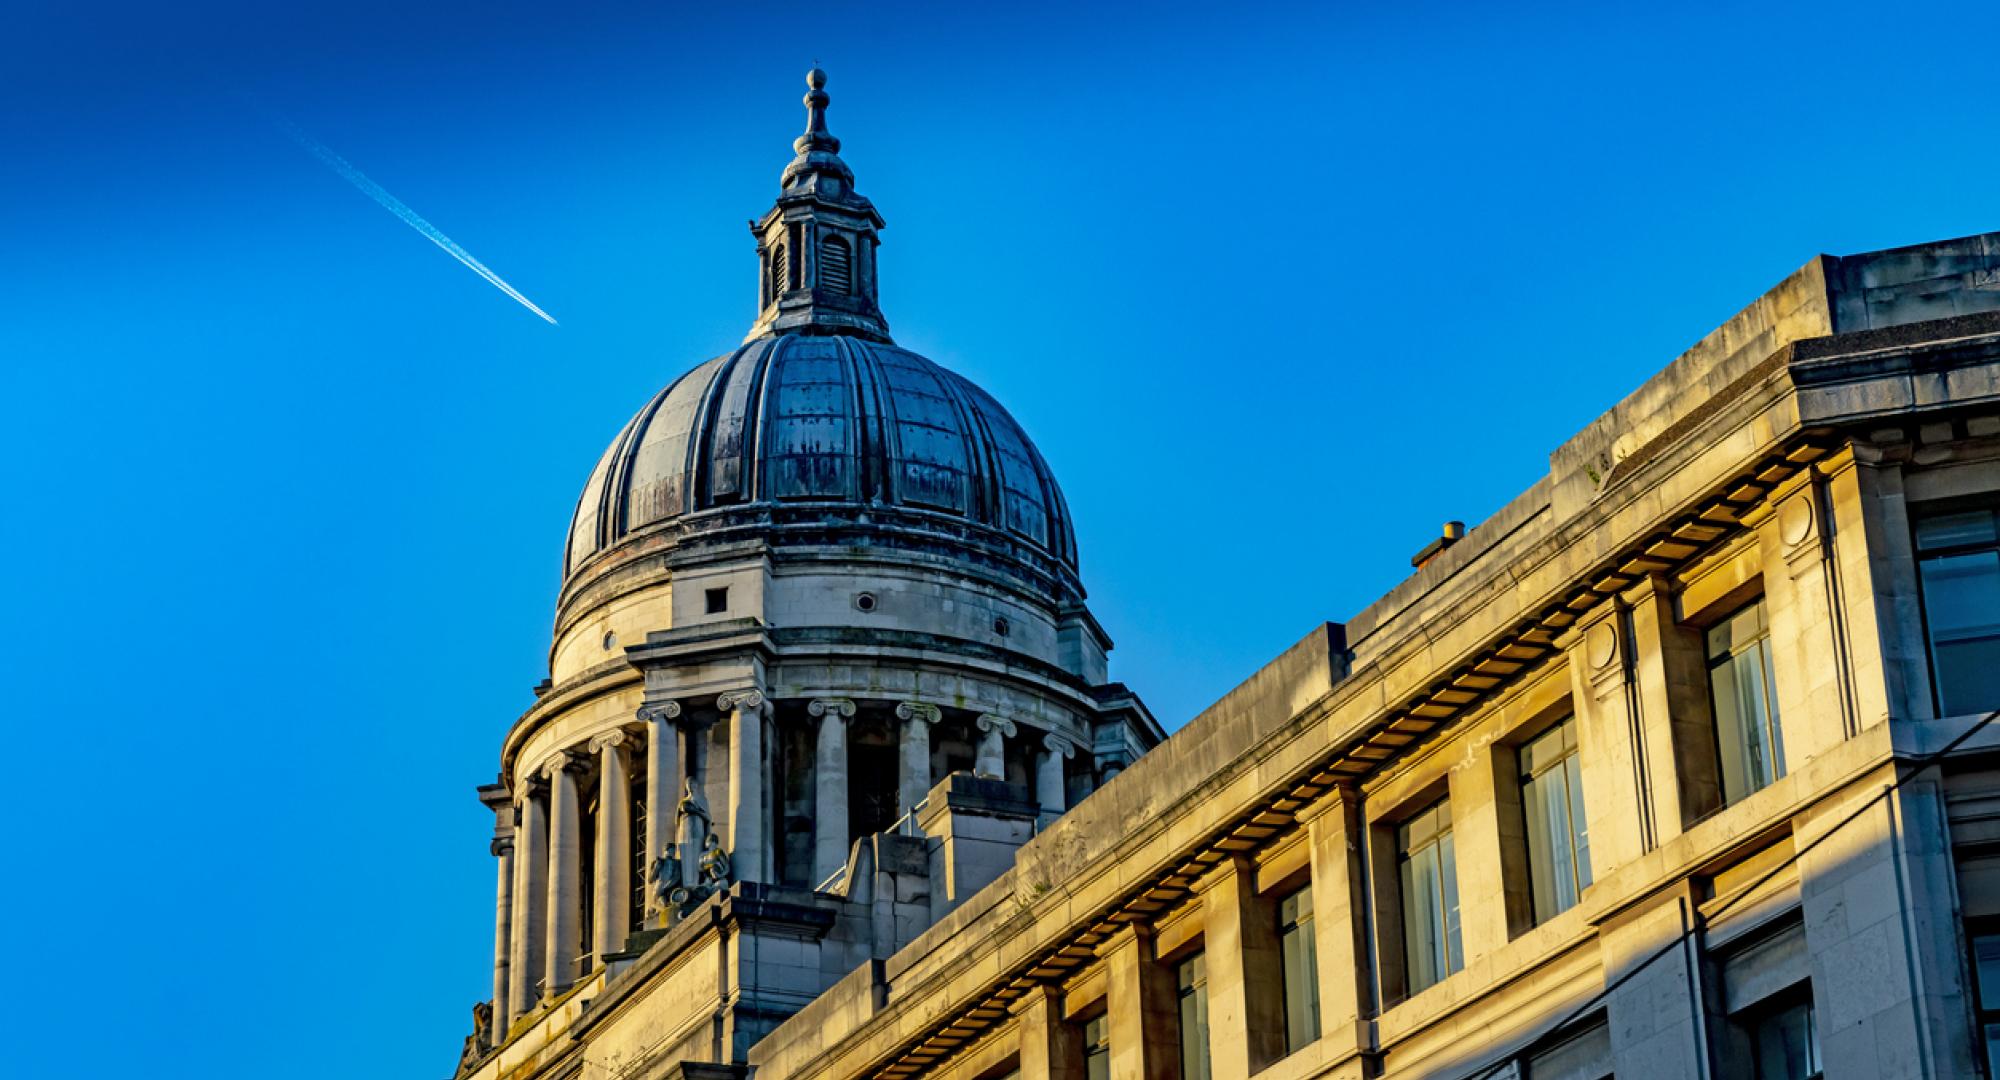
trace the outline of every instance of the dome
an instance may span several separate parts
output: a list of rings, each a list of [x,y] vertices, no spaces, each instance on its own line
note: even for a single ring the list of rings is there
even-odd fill
[[[807,132],[797,139],[774,206],[750,226],[757,243],[758,315],[741,347],[690,370],[647,403],[603,453],[579,501],[565,547],[564,592],[630,558],[696,543],[736,541],[895,549],[1013,572],[1037,593],[1060,601],[1080,598],[1074,537],[1066,507],[1042,456],[1007,412],[978,386],[893,343],[879,306],[875,253],[884,219],[858,191],[825,123],[824,75],[815,71],[809,82]]]
[[[986,546],[1022,546],[1075,572],[1075,539],[1064,501],[1041,454],[1005,409],[975,384],[906,349],[853,336],[761,336],[686,373],[647,403],[608,447],[586,485],[571,525],[564,568],[567,579],[627,536],[675,521],[690,531],[757,523],[889,525],[873,508],[908,511],[898,519],[906,526],[952,524],[958,534],[979,533]],[[743,514],[759,508],[787,513]]]

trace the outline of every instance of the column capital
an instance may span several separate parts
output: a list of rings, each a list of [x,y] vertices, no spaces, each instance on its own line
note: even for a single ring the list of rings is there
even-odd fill
[[[980,714],[975,721],[975,726],[979,731],[988,733],[997,732],[1007,737],[1015,737],[1018,733],[1017,725],[1010,719],[994,714]]]
[[[536,771],[518,781],[514,789],[514,802],[516,806],[524,805],[530,801],[544,785],[540,773]]]
[[[906,721],[918,721],[928,724],[937,724],[943,718],[939,706],[921,702],[907,701],[897,704],[895,711],[896,717]]]
[[[753,688],[724,692],[716,698],[716,708],[723,713],[740,710],[757,711],[764,707],[766,699],[762,689]]]
[[[1059,732],[1049,731],[1044,734],[1042,741],[1044,748],[1051,753],[1065,759],[1074,758],[1079,746],[1069,737]]]
[[[550,756],[539,771],[539,775],[545,776],[552,781],[562,772],[582,768],[586,762],[581,755],[569,750],[558,751]]]
[[[495,837],[490,842],[489,849],[491,854],[497,857],[508,855],[514,851],[514,838],[510,835],[502,837]]]
[[[681,704],[673,699],[665,701],[648,703],[639,707],[636,714],[639,721],[649,724],[671,722],[678,719],[682,712]]]
[[[621,729],[614,729],[595,736],[589,740],[589,750],[594,753],[600,753],[609,748],[614,748],[626,745],[629,740],[626,732]]]
[[[845,698],[819,698],[808,701],[807,710],[810,715],[817,717],[831,717],[842,720],[851,718],[856,714],[857,706],[853,700]]]

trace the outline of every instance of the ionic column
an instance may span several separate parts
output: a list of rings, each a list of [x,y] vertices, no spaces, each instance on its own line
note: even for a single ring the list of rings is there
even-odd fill
[[[599,808],[595,836],[595,900],[592,947],[596,969],[606,966],[606,955],[623,949],[630,922],[631,881],[630,795],[625,754],[628,740],[625,731],[615,730],[592,738],[590,748],[600,756]]]
[[[1077,746],[1066,737],[1056,732],[1047,732],[1043,740],[1044,753],[1038,764],[1036,782],[1036,796],[1045,817],[1060,815],[1066,808],[1065,773],[1064,762],[1075,754]]]
[[[762,882],[764,858],[763,831],[764,776],[762,762],[762,713],[765,703],[764,693],[755,688],[725,693],[717,698],[717,710],[730,715],[730,800],[728,824],[731,868],[736,880]]]
[[[937,706],[918,702],[903,702],[896,707],[895,715],[904,722],[901,732],[898,795],[898,809],[905,815],[911,815],[928,793],[932,782],[930,727],[941,719],[941,711]]]
[[[576,979],[580,930],[580,841],[578,791],[571,769],[580,766],[581,760],[566,752],[557,752],[543,769],[550,783],[549,842],[549,863],[546,912],[546,997],[551,998],[567,989]]]
[[[546,795],[529,779],[516,787],[515,802],[519,816],[515,836],[513,907],[511,918],[509,982],[505,1011],[507,1025],[534,1009],[545,968],[547,852]]]
[[[856,713],[855,703],[848,698],[815,699],[808,703],[808,714],[819,718],[815,772],[815,800],[813,887],[823,884],[844,868],[848,853],[848,764],[846,740],[846,721]]]
[[[645,838],[646,916],[649,924],[655,922],[663,907],[661,884],[656,877],[673,841],[674,815],[680,792],[681,758],[677,720],[682,712],[676,700],[644,705],[638,711],[638,719],[646,725],[647,755]]]
[[[976,719],[975,726],[981,734],[976,750],[974,773],[977,777],[1005,780],[1004,746],[1003,737],[1015,737],[1018,729],[1011,720],[992,714],[983,714]]]
[[[495,833],[489,848],[495,857],[497,870],[493,986],[491,1018],[487,1039],[489,1045],[498,1046],[507,1028],[507,1007],[512,946],[511,938],[514,879],[514,861],[513,857],[515,809],[511,793],[498,784],[479,788],[480,800],[495,813]]]

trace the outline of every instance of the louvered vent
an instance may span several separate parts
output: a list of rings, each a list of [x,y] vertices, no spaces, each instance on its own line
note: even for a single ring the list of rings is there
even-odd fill
[[[787,248],[785,244],[779,243],[772,248],[770,259],[771,273],[770,292],[773,303],[788,289],[788,271]]]
[[[836,294],[845,295],[852,292],[851,248],[843,237],[831,236],[823,242],[819,283],[820,287]]]

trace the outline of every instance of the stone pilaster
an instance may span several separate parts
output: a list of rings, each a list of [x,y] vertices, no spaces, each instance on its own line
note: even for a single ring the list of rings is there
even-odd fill
[[[516,787],[515,800],[518,816],[515,838],[515,872],[510,950],[510,978],[505,1011],[508,1024],[530,1012],[538,999],[545,972],[547,861],[547,794],[530,779]]]
[[[764,882],[765,842],[763,739],[763,713],[766,698],[761,690],[753,688],[725,693],[717,697],[717,710],[730,718],[730,799],[728,824],[731,867],[737,880]]]
[[[1018,1067],[1022,1080],[1083,1080],[1082,1044],[1080,1031],[1063,1019],[1060,992],[1052,987],[1039,986],[1032,989],[1013,1006],[1017,1014],[1020,1041]]]
[[[1365,1020],[1370,1013],[1365,914],[1367,907],[1363,891],[1362,830],[1356,797],[1338,788],[1307,808],[1300,818],[1308,831],[1316,958],[1320,991],[1321,1037],[1327,1049],[1321,1058],[1333,1068],[1328,1076],[1342,1080],[1358,1080],[1369,1073],[1369,1063],[1361,1058],[1368,1044]]]
[[[674,839],[674,815],[682,787],[682,758],[678,720],[682,710],[678,701],[664,701],[641,706],[636,717],[645,725],[647,753],[645,833],[646,917],[649,925],[657,924],[664,918],[662,883],[657,879]]]
[[[815,766],[815,800],[813,886],[823,885],[845,867],[849,848],[847,721],[856,714],[855,702],[842,698],[812,700],[808,704],[808,714],[819,718]]]
[[[577,979],[580,941],[581,893],[580,868],[580,809],[578,788],[572,770],[581,766],[581,760],[565,752],[557,752],[543,768],[550,787],[548,880],[546,910],[546,998],[552,998],[564,991]]]
[[[898,809],[905,815],[912,815],[931,787],[931,727],[941,719],[941,712],[937,706],[919,702],[903,702],[896,707],[895,714],[903,723],[901,731],[898,795]]]
[[[1105,958],[1107,974],[1106,1014],[1110,1028],[1110,1070],[1113,1080],[1175,1080],[1179,1075],[1178,1004],[1172,972],[1157,962],[1151,928],[1129,923],[1098,950]]]
[[[595,880],[592,952],[595,969],[605,966],[605,957],[622,949],[630,927],[631,881],[631,802],[626,755],[629,738],[623,730],[614,730],[592,738],[589,748],[599,756],[599,792],[594,855]]]
[[[1721,805],[1723,794],[1717,762],[1703,634],[1677,622],[1674,597],[1668,580],[1651,574],[1621,594],[1628,642],[1626,660],[1645,759],[1645,775],[1650,778],[1656,844],[1678,837],[1688,823],[1701,818]]]
[[[991,714],[982,714],[975,720],[975,725],[980,734],[975,757],[974,773],[977,777],[1005,780],[1004,739],[1017,736],[1017,727],[1010,719]]]
[[[1217,866],[1202,890],[1204,941],[1209,999],[1209,1031],[1212,1074],[1215,1080],[1245,1080],[1285,1055],[1282,961],[1275,916],[1255,894],[1254,867],[1247,859],[1238,858]]]

